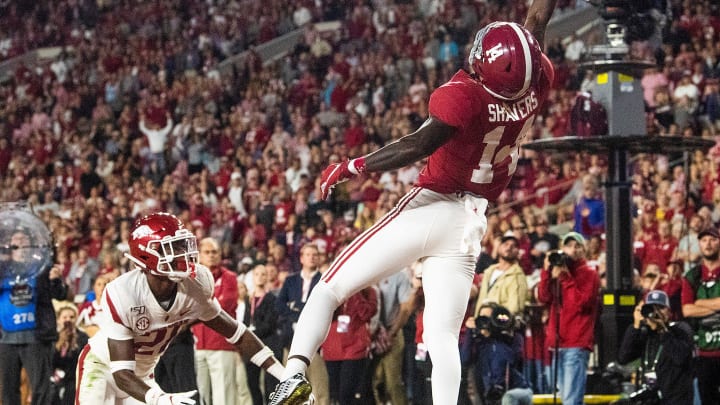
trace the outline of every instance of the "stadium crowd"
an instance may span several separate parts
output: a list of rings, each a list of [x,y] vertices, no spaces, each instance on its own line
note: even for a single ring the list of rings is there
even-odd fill
[[[129,232],[135,219],[162,210],[178,215],[199,240],[212,237],[219,248],[222,266],[237,274],[240,308],[254,311],[265,291],[279,296],[274,333],[287,345],[293,319],[283,281],[309,266],[324,271],[346,243],[388,212],[412,185],[421,165],[378,175],[361,175],[337,187],[330,202],[320,200],[319,172],[327,163],[363,155],[416,129],[426,119],[428,94],[463,66],[476,29],[496,20],[516,21],[524,16],[528,5],[522,1],[266,1],[65,1],[53,2],[1,2],[0,7],[0,62],[39,47],[62,46],[63,50],[53,62],[18,67],[11,80],[0,84],[0,202],[27,200],[52,231],[57,245],[56,260],[76,298],[58,306],[58,322],[74,311],[81,330],[92,336],[97,300],[105,283],[132,268],[127,259]],[[605,272],[605,240],[602,184],[607,174],[606,158],[586,153],[550,154],[523,150],[512,183],[491,208],[476,281],[480,291],[483,270],[498,259],[509,236],[517,243],[517,260],[527,281],[529,309],[539,307],[534,294],[546,252],[557,247],[561,237],[573,230],[585,237],[588,262],[602,280]],[[684,155],[638,155],[631,160],[635,272],[637,292],[662,289],[669,294],[675,317],[682,317],[680,302],[682,274],[700,261],[699,232],[720,225],[720,144],[711,150]],[[711,1],[671,0],[672,15],[659,48],[635,43],[634,54],[659,63],[642,76],[649,136],[716,138],[720,129],[720,8]],[[381,360],[401,344],[400,364],[366,367],[362,396],[385,398],[381,384],[396,404],[391,366],[403,370],[400,384],[408,403],[426,403],[428,390],[421,338],[421,282],[409,268],[401,280],[383,281],[376,291],[357,293],[344,307],[358,315],[369,332],[355,353],[342,353],[342,336],[330,334],[328,370],[348,355]],[[573,114],[577,94],[592,90],[593,78],[577,68],[586,48],[603,40],[599,34],[549,42],[545,47],[557,70],[547,108],[532,127],[533,140],[578,133]],[[296,29],[303,29],[303,41],[278,61],[263,63],[253,47]],[[526,362],[549,362],[541,327],[525,347]],[[259,404],[258,381],[242,380],[249,371],[238,374],[238,397]],[[323,402],[344,394],[327,386],[326,376],[309,375]],[[250,55],[230,70],[218,69],[220,61],[247,49]],[[534,393],[549,392],[548,385],[525,367]],[[340,20],[339,32],[318,31],[315,22]],[[303,246],[316,246],[316,258],[302,258]],[[393,293],[394,308],[378,308]],[[399,343],[388,330],[406,332]],[[535,314],[525,317],[541,324],[547,320]],[[468,317],[477,305],[468,302]]]

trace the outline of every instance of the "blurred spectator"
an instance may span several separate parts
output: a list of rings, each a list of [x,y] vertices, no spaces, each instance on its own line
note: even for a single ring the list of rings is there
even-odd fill
[[[203,324],[197,324],[191,328],[195,340],[194,355],[198,391],[205,404],[234,404],[237,392],[236,381],[236,358],[238,354],[233,345],[227,342],[225,337]],[[213,296],[224,310],[230,314],[235,314],[238,301],[237,283],[235,274],[221,265],[221,257],[220,246],[217,240],[208,237],[203,239],[199,243],[199,263],[209,268],[214,280],[214,291]]]
[[[106,285],[115,277],[109,276],[99,276],[94,279],[93,288],[94,298],[91,300],[87,300],[81,305],[77,319],[77,324],[89,337],[93,337],[99,329],[100,318],[103,314],[101,303],[102,294]]]
[[[575,206],[574,211],[575,224],[574,231],[580,233],[586,238],[596,234],[600,234],[604,232],[605,222],[605,203],[598,195],[599,188],[598,183],[598,179],[594,176],[589,174],[582,178],[582,194]]]
[[[58,338],[54,346],[53,360],[52,362],[53,372],[51,377],[52,387],[52,398],[49,403],[52,405],[70,405],[75,403],[75,399],[76,369],[78,360],[82,350],[88,341],[88,335],[76,327],[77,310],[74,305],[68,303],[57,310],[56,315]]]
[[[370,287],[351,296],[336,312],[328,336],[322,346],[322,356],[325,360],[329,378],[330,400],[339,404],[363,404],[368,402],[369,398],[364,397],[363,389],[370,378],[370,357],[371,339],[369,329],[369,323],[378,310],[378,297],[375,289]]]
[[[375,357],[373,364],[372,385],[376,403],[384,403],[386,398],[393,404],[407,404],[406,390],[402,372],[405,341],[403,334],[403,327],[411,314],[414,292],[409,278],[404,271],[395,273],[379,282],[380,299],[379,320],[373,339],[373,350]]]
[[[237,398],[236,403],[240,405],[247,405],[252,404],[252,398],[248,386],[247,371],[245,363],[241,356],[236,356],[236,376]],[[248,298],[248,288],[242,280],[243,276],[238,276],[237,280],[238,292],[238,303],[235,315],[235,318],[240,322],[242,322],[247,325],[250,319],[250,304]]]
[[[690,219],[687,231],[678,242],[676,253],[676,258],[680,260],[684,263],[684,270],[688,270],[696,265],[701,258],[701,254],[698,236],[703,227],[703,223],[702,218],[697,215],[693,215]]]
[[[549,251],[557,249],[559,245],[559,238],[556,234],[549,232],[549,222],[546,216],[540,216],[535,224],[534,231],[530,233],[529,238],[530,236],[531,249],[530,253],[533,260],[533,269],[542,269],[545,255]]]
[[[518,315],[523,312],[527,296],[527,283],[525,274],[518,261],[518,239],[513,236],[503,236],[498,247],[498,262],[490,266],[484,271],[476,308],[473,315],[469,320],[473,322],[483,304],[493,302],[506,308],[514,315]],[[474,323],[467,327],[474,328]]]
[[[300,272],[291,275],[286,278],[278,294],[276,305],[280,315],[280,324],[282,328],[282,336],[283,348],[287,350],[295,332],[295,327],[301,311],[313,289],[320,280],[321,274],[318,270],[318,263],[319,251],[317,246],[311,243],[303,246],[300,251],[300,262],[302,266]],[[315,356],[308,369],[307,376],[312,385],[318,405],[329,405],[328,377],[326,367],[322,356]]]
[[[96,260],[89,257],[86,246],[80,246],[77,252],[77,259],[72,261],[68,278],[68,283],[76,294],[84,295],[91,291],[92,284],[98,273],[99,269],[99,265]]]
[[[282,357],[282,353],[280,319],[276,304],[276,296],[271,293],[266,266],[257,264],[252,271],[253,281],[253,289],[249,295],[249,304],[250,316],[246,323],[266,345],[271,348],[278,358]],[[246,362],[245,366],[247,373],[247,383],[254,405],[260,405],[264,403],[263,398],[267,397],[279,380],[266,373],[261,380],[261,369],[252,363]],[[264,381],[264,385],[261,389],[261,381]]]

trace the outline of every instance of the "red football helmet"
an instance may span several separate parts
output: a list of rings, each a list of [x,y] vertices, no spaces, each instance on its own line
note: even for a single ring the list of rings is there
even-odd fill
[[[505,22],[494,22],[477,32],[468,60],[470,68],[474,71],[482,85],[494,96],[508,100],[516,99],[522,96],[538,78],[541,65],[541,49],[537,41],[529,31],[517,23]]]
[[[129,242],[130,251],[125,255],[142,269],[156,275],[166,276],[172,280],[177,282],[189,277],[194,277],[198,254],[196,237],[184,227],[183,223],[174,215],[167,213],[154,213],[137,220],[132,229]]]

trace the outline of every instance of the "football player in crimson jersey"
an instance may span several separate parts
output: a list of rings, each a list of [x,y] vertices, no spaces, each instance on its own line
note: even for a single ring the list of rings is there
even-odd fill
[[[545,29],[555,7],[556,0],[535,0],[530,7],[525,25],[496,21],[477,32],[469,58],[470,72],[460,71],[431,95],[429,105],[430,116],[418,130],[366,156],[330,165],[322,172],[321,185],[322,197],[327,198],[335,185],[363,172],[378,172],[397,169],[427,157],[427,164],[421,172],[417,185],[407,193],[391,211],[353,241],[336,258],[310,296],[299,319],[294,337],[282,381],[271,396],[270,404],[297,404],[292,398],[296,391],[308,389],[304,373],[311,359],[326,336],[335,309],[351,295],[401,269],[418,259],[423,260],[423,282],[426,305],[423,317],[425,328],[423,339],[433,360],[432,383],[433,402],[437,404],[453,404],[457,402],[461,376],[458,336],[468,300],[481,240],[487,225],[485,211],[489,201],[494,201],[506,187],[516,168],[520,147],[550,89],[554,74],[553,66],[541,50]]]
[[[101,317],[99,330],[82,352],[78,364],[78,386],[76,397],[76,404],[142,404],[161,405],[196,404],[192,398],[196,391],[180,393],[164,393],[155,382],[152,373],[157,362],[171,341],[183,328],[198,320],[222,335],[253,363],[264,368],[273,376],[280,377],[284,369],[273,356],[272,351],[241,323],[222,310],[217,300],[213,298],[214,280],[209,269],[197,263],[198,254],[196,238],[175,216],[165,213],[155,213],[139,219],[131,230],[129,258],[137,267],[106,285],[101,302],[104,315]]]

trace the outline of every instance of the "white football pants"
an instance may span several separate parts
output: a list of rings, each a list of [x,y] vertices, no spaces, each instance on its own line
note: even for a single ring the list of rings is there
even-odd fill
[[[487,200],[470,196],[437,193],[430,190],[416,187],[406,194],[391,211],[360,235],[336,258],[310,296],[299,319],[294,337],[289,356],[298,355],[311,359],[327,335],[334,310],[350,296],[366,287],[374,284],[420,259],[424,259],[422,273],[425,302],[423,339],[433,360],[432,383],[433,402],[437,404],[453,404],[457,402],[461,376],[458,337],[468,303],[479,244],[486,229],[485,213]]]

